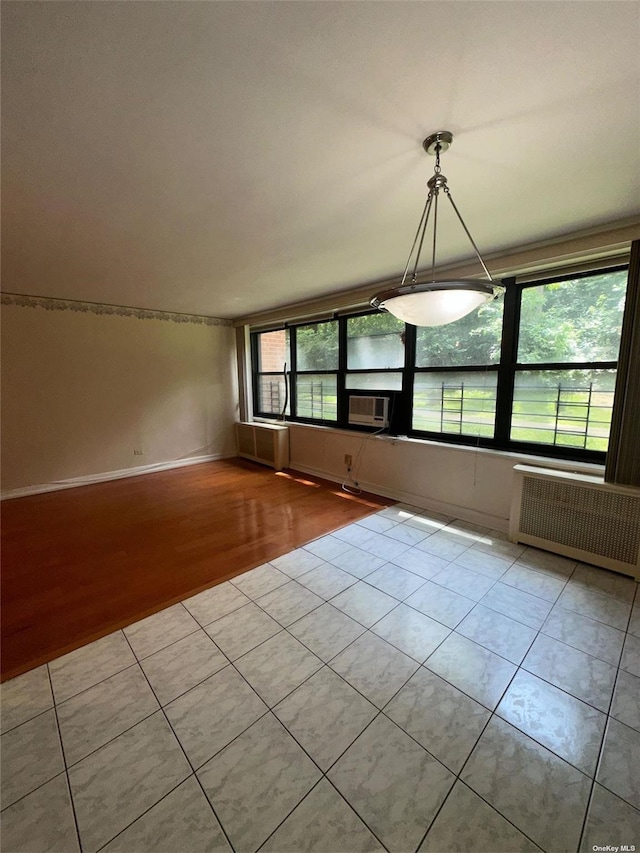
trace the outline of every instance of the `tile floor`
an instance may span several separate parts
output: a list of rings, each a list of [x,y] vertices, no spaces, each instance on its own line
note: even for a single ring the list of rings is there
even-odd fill
[[[123,851],[139,853],[218,851],[411,852],[549,851],[640,850],[640,598],[631,579],[507,541],[503,534],[398,504],[6,683],[2,688],[2,851]]]

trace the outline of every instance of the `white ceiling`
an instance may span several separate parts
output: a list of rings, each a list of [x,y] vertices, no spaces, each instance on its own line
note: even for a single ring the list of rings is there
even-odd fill
[[[453,148],[442,159],[452,194],[484,254],[640,214],[640,5],[636,2],[372,2],[14,2],[3,5],[3,270],[5,291],[233,318],[383,279],[402,272],[434,163],[421,149],[422,138],[441,127],[455,133]],[[441,262],[470,257],[467,239],[442,210]]]

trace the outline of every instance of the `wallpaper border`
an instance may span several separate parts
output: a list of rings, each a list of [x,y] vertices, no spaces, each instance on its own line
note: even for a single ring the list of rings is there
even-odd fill
[[[2,293],[0,297],[1,304],[30,308],[40,308],[50,311],[71,311],[83,313],[90,313],[100,316],[114,316],[131,317],[142,320],[160,320],[182,324],[187,323],[211,326],[232,326],[233,322],[229,320],[202,315],[183,314],[149,309],[144,309],[113,305],[45,297],[38,297],[20,294]]]

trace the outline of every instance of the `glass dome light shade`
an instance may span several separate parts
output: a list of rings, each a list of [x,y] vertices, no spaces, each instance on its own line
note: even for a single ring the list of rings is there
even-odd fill
[[[386,311],[407,323],[418,326],[438,326],[453,322],[492,300],[503,288],[496,286],[492,283],[484,283],[473,280],[453,280],[401,286],[377,295],[371,301],[371,306]]]

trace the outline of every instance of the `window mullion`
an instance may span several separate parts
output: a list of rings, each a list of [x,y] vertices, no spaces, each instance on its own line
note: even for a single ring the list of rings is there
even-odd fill
[[[411,429],[413,402],[413,393],[416,353],[416,326],[409,324],[405,324],[404,340],[405,358],[402,380],[402,393],[396,396],[395,402],[397,409],[394,416],[396,430],[399,434],[408,435]]]
[[[347,320],[344,316],[338,318],[338,363],[337,386],[337,421],[339,426],[345,426],[348,421],[348,405],[346,391],[347,349]]]
[[[289,377],[289,408],[292,418],[297,417],[297,348],[296,341],[297,331],[295,325],[289,328],[290,354],[290,359],[291,363]]]
[[[508,443],[510,435],[515,375],[515,369],[517,358],[521,297],[522,288],[516,284],[515,278],[509,278],[501,282],[505,287],[501,350],[498,372],[496,400],[496,414],[494,440],[498,446],[504,446]]]

